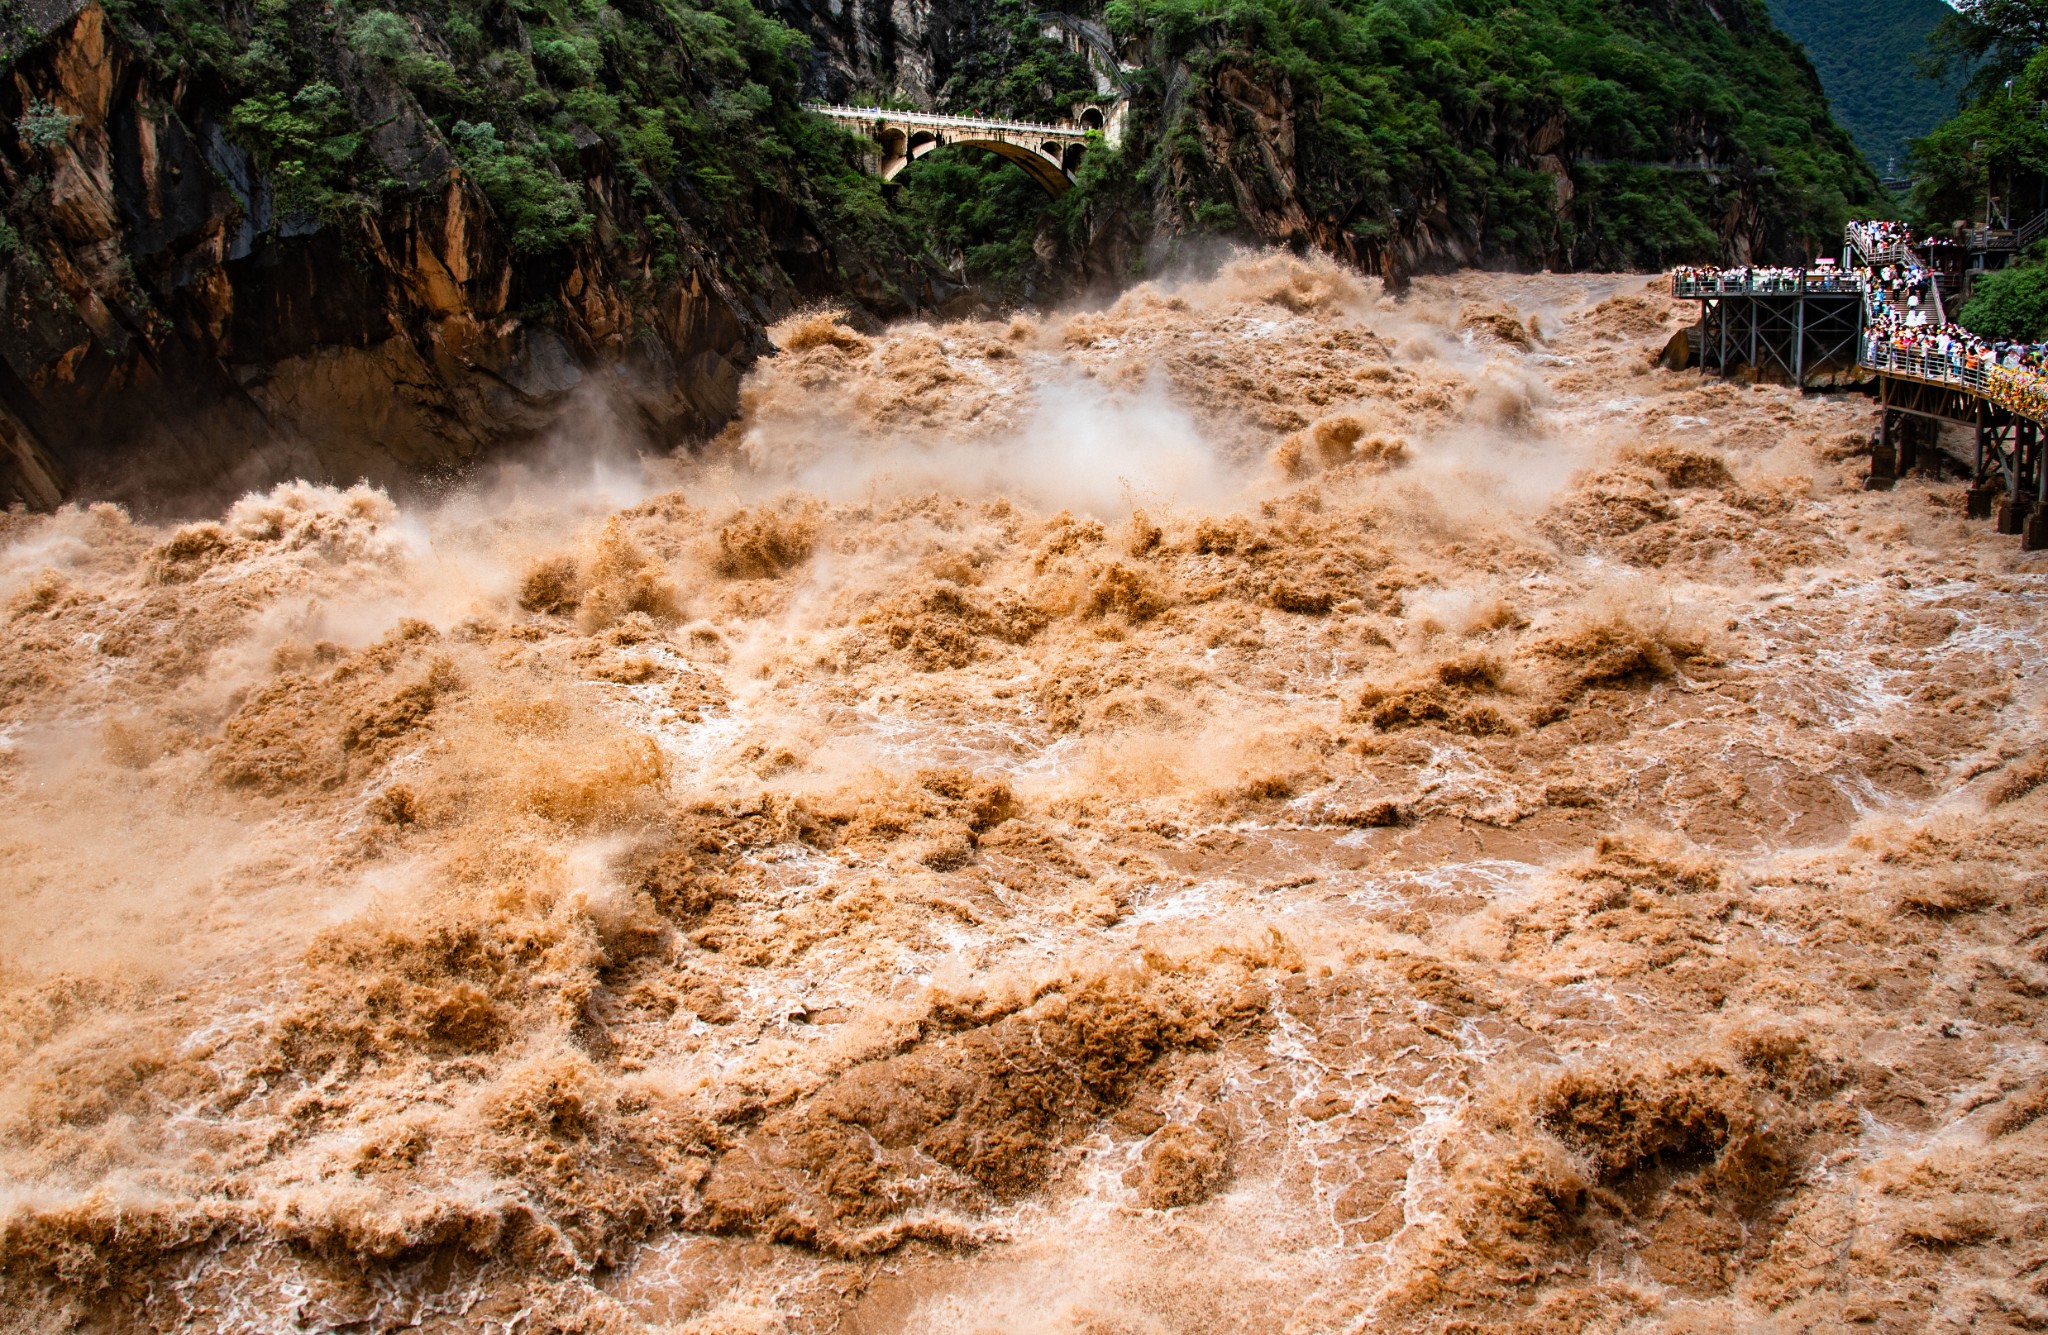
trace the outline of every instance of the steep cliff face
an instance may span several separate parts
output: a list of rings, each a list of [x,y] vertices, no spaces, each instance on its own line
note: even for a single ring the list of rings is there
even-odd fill
[[[1277,14],[1261,30],[1161,24],[1147,33],[1158,93],[1133,120],[1151,130],[1149,159],[1137,170],[1139,186],[1078,234],[1084,242],[1131,227],[1116,215],[1135,211],[1155,237],[1195,234],[1210,220],[1265,241],[1327,250],[1399,283],[1411,273],[1462,266],[1587,268],[1652,267],[1687,259],[1751,260],[1801,255],[1832,246],[1845,213],[1877,196],[1875,179],[1833,121],[1810,68],[1750,0],[1618,1],[1570,8],[1441,6],[1435,18],[1399,20],[1394,5],[1335,37]]]
[[[351,94],[369,105],[369,152],[388,179],[376,205],[326,219],[285,213],[276,186],[229,127],[218,89],[180,71],[168,80],[130,48],[104,9],[95,4],[53,20],[46,36],[17,59],[0,97],[0,175],[12,202],[0,262],[0,499],[43,506],[72,493],[172,509],[287,476],[393,483],[456,466],[494,447],[545,431],[574,394],[597,394],[657,443],[716,429],[730,415],[740,369],[764,347],[761,327],[809,296],[850,295],[889,315],[921,299],[913,274],[841,252],[806,211],[787,200],[759,204],[749,245],[706,238],[684,221],[650,214],[605,142],[586,131],[577,137],[589,228],[585,240],[526,255],[514,250],[505,221],[404,91],[359,68]]]

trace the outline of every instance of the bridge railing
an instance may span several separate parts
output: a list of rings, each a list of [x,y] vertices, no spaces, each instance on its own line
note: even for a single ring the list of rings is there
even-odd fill
[[[1845,238],[1867,267],[1873,269],[1886,265],[1909,266],[1925,271],[1929,276],[1930,294],[1938,322],[1946,322],[1945,297],[1949,289],[1945,286],[1942,272],[1937,266],[1930,263],[1905,238],[1883,238],[1868,223],[1850,222],[1845,229]]]
[[[1872,332],[1881,312],[1872,306],[1885,289],[1864,270],[1841,271],[1680,270],[1673,273],[1670,288],[1675,298],[1696,300],[1719,296],[1860,295],[1864,298],[1857,361],[1863,369],[1953,387],[2020,415],[2048,425],[2048,371],[2000,365],[1986,357],[1965,354],[1959,346],[1946,353],[1922,346],[1899,346],[1891,338]],[[1852,225],[1849,242],[1866,256],[1876,248],[1873,237]],[[1938,332],[1944,324],[1939,287],[1935,288],[1932,326]],[[1900,247],[1915,264],[1920,263],[1910,250]],[[1921,337],[1909,331],[1900,336],[1909,339]]]
[[[868,124],[880,119],[907,124],[949,128],[996,130],[1030,134],[1047,134],[1082,139],[1091,131],[1086,127],[1071,123],[1036,123],[955,116],[933,113],[907,112],[874,107],[848,107],[823,104],[807,104],[805,109],[837,119],[858,120]]]
[[[1896,347],[1877,338],[1865,337],[1858,362],[1868,369],[1958,388],[2033,420],[2048,422],[2048,375],[2025,369],[2001,366],[1982,359],[1926,349]]]
[[[1737,271],[1702,275],[1673,275],[1672,294],[1677,299],[1694,299],[1722,295],[1861,295],[1865,289],[1862,274],[1853,271],[1830,274],[1808,273],[1793,275],[1745,275]]]

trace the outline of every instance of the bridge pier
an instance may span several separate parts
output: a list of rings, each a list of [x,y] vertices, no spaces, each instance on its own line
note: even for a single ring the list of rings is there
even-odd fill
[[[1992,439],[1979,486],[2002,496],[1996,507],[1996,526],[1998,533],[2021,536],[2023,550],[2040,550],[2048,546],[2048,469],[2044,469],[2044,446],[2048,446],[2048,436],[2037,423],[2021,420],[2012,426],[2009,442]],[[2003,487],[1985,487],[1994,474],[2002,475]]]
[[[1872,448],[1869,468],[1863,483],[1863,490],[1891,490],[1900,472],[1898,452],[1894,439],[1894,416],[1886,399],[1885,383],[1880,382],[1880,421],[1876,440]]]
[[[1944,455],[1940,441],[1940,422],[1936,419],[1895,409],[1881,401],[1878,439],[1872,450],[1871,465],[1864,484],[1865,490],[1889,490],[1898,479],[1918,469],[1938,470]]]

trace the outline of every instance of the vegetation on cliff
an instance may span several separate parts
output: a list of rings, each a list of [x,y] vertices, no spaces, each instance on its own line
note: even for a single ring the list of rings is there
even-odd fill
[[[1572,267],[1655,267],[1687,259],[1816,253],[1835,245],[1844,217],[1881,197],[1874,177],[1847,135],[1830,118],[1810,66],[1753,0],[1709,8],[1684,0],[1533,0],[1509,7],[1484,0],[1379,0],[1365,5],[1306,0],[1111,0],[1102,17],[1126,51],[1137,55],[1131,139],[1111,169],[1054,213],[1054,230],[1075,237],[1118,221],[1132,238],[1211,233],[1316,245],[1388,271],[1452,262]],[[1044,110],[1053,84],[986,81],[974,93],[994,110],[1023,115]],[[955,173],[952,187],[985,200],[990,191],[969,173]]]
[[[1964,0],[1930,36],[1929,71],[1938,74],[1968,69],[1967,104],[1913,147],[1917,179],[1913,199],[1915,211],[1925,225],[1938,227],[1959,219],[1983,218],[1987,190],[1999,212],[2016,226],[2048,203],[2048,54],[2048,0]]]
[[[1139,59],[1134,145],[1056,220],[1076,236],[1114,200],[1128,229],[1250,235],[1378,256],[1423,227],[1449,234],[1458,258],[1573,266],[1654,265],[1730,251],[1819,248],[1875,186],[1844,134],[1829,120],[1797,51],[1772,30],[1756,0],[1725,6],[1721,18],[1690,1],[1570,0],[1331,3],[1326,0],[1110,0],[1100,18]],[[756,205],[766,195],[804,209],[855,249],[889,251],[910,237],[988,277],[1021,268],[1040,199],[994,162],[922,167],[903,207],[889,211],[847,136],[799,109],[804,37],[743,0],[388,0],[323,4],[308,0],[107,0],[121,30],[167,77],[203,80],[274,190],[278,222],[328,220],[377,207],[393,190],[424,183],[450,152],[482,187],[521,254],[637,232],[654,275],[676,264],[666,225],[687,220],[763,260]],[[951,108],[1050,118],[1099,93],[1086,60],[1052,37],[1024,0],[998,0],[978,17],[977,44],[937,91]],[[584,190],[595,149],[619,166],[645,219],[600,229]],[[427,140],[392,150],[393,126]],[[15,226],[34,228],[34,211],[17,198]]]
[[[644,410],[660,432],[708,429],[766,324],[807,300],[849,301],[882,318],[947,304],[973,288],[998,301],[1121,282],[1203,236],[1321,249],[1391,276],[1461,264],[1598,267],[1786,256],[1832,247],[1846,212],[1876,198],[1876,182],[1828,113],[1809,65],[1748,0],[1126,0],[1056,15],[1019,0],[938,0],[821,10],[730,0],[109,0],[79,16],[76,0],[20,1],[0,43],[15,79],[2,88],[0,286],[8,431],[68,448],[115,451],[132,424],[168,421],[137,398],[150,388],[245,409],[241,426],[193,425],[190,448],[205,455],[375,405],[395,423],[372,443],[399,467],[467,457],[568,391],[587,369],[637,358],[661,402]],[[834,90],[959,111],[1052,118],[1088,100],[1124,104],[1122,144],[1094,143],[1068,195],[1050,206],[1008,165],[952,151],[925,159],[889,189],[871,174],[870,145],[801,108],[822,68],[869,44],[923,73],[916,85],[835,77]],[[52,54],[86,27],[109,40],[109,73],[85,96],[64,82],[99,56]],[[347,407],[331,374],[308,367],[265,388],[281,362],[348,349]]]
[[[2028,342],[2048,341],[2048,245],[2038,243],[2008,268],[1979,278],[1972,299],[1962,309],[1958,320],[1966,327],[1987,337],[2016,339]]]
[[[620,168],[657,244],[650,264],[657,274],[674,265],[673,249],[661,247],[662,223],[686,219],[718,230],[744,251],[761,236],[748,207],[764,192],[796,204],[853,239],[879,243],[885,213],[845,134],[801,112],[797,97],[803,41],[743,0],[385,0],[379,6],[267,0],[248,7],[211,0],[106,0],[126,36],[154,59],[163,74],[202,78],[227,102],[234,133],[274,182],[279,213],[328,219],[377,205],[386,194],[409,183],[390,155],[371,151],[374,137],[416,107],[486,192],[518,251],[530,254],[588,238],[596,221],[580,183],[591,173],[591,151],[601,147]],[[422,165],[434,156],[430,144],[414,150]]]
[[[2021,226],[2048,207],[2048,39],[2048,0],[1963,0],[1931,35],[1926,67],[1936,75],[1968,71],[1966,106],[1912,146],[1917,175],[1912,206],[1922,224],[1935,231],[1963,221]],[[2036,243],[2004,270],[1979,279],[1972,298],[1957,317],[1965,326],[1986,336],[2034,340],[2048,337],[2048,248]]]
[[[1941,0],[1768,0],[1771,16],[1779,28],[1805,48],[1826,91],[1836,119],[1847,129],[1872,165],[1885,176],[1903,175],[1909,166],[1910,143],[1928,133],[1955,110],[1955,84],[1961,77],[1933,79],[1923,77],[1922,62],[1928,37],[1951,11]]]

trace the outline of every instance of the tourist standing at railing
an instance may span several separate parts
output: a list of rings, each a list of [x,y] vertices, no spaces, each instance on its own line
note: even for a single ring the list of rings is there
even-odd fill
[[[1689,288],[1721,292],[1773,293],[1800,290],[1836,290],[1837,285],[1864,293],[1865,313],[1863,360],[1868,364],[1898,369],[1930,379],[1954,380],[2013,410],[2048,422],[2048,345],[1986,339],[1963,327],[1935,319],[1921,298],[1934,296],[1935,273],[1913,256],[1914,239],[1904,225],[1888,222],[1851,223],[1847,235],[1869,255],[1874,267],[1864,278],[1852,278],[1826,266],[1817,269],[1744,267],[1724,270],[1692,265],[1673,271],[1674,292]]]

